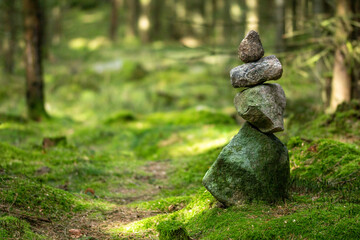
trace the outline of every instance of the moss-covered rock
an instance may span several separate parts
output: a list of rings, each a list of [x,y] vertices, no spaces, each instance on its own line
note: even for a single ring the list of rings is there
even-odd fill
[[[283,199],[287,197],[287,191],[290,173],[287,149],[281,142],[281,141],[272,134],[264,134],[250,124],[246,122],[239,132],[222,151],[215,162],[208,171],[204,177],[203,182],[204,185],[214,197],[227,206],[253,200],[262,200],[268,202],[275,202]]]

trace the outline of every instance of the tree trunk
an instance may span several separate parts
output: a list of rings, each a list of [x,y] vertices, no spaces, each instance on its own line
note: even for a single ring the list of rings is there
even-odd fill
[[[115,42],[117,37],[118,21],[118,7],[120,3],[119,0],[111,0],[111,14],[110,25],[110,29],[109,34],[111,41]]]
[[[138,34],[137,26],[138,22],[139,12],[139,0],[128,0],[126,1],[127,13],[127,22],[126,37],[132,39],[130,38],[135,38]]]
[[[40,6],[38,0],[23,0],[24,5],[25,35],[25,53],[26,75],[26,98],[27,102],[28,114],[31,119],[39,121],[43,118],[47,116],[44,106],[44,95],[43,90],[44,86],[42,72],[43,74],[42,63],[42,53],[41,49],[42,45],[42,40],[43,32],[41,20],[41,11]]]
[[[151,0],[140,0],[141,8],[141,13],[140,17],[138,21],[138,26],[140,38],[143,43],[145,43],[149,42],[150,38],[150,35],[149,35],[151,24],[149,14],[150,16],[150,8]]]
[[[285,25],[284,14],[285,11],[284,6],[284,0],[275,0],[276,10],[275,9],[276,21],[276,45],[275,47],[277,52],[283,52],[284,50],[285,45],[283,37],[285,29],[284,23]]]
[[[63,5],[64,4],[60,3],[59,4],[52,8],[52,23],[53,21],[52,31],[51,42],[56,45],[60,43],[61,39],[62,31],[62,19],[63,9]]]
[[[163,9],[165,2],[162,0],[153,0],[152,4],[151,5],[151,20],[152,24],[151,31],[151,40],[163,40],[164,35],[163,32],[163,24],[165,24],[166,23],[163,18]]]
[[[336,46],[334,64],[333,70],[332,87],[330,106],[330,111],[335,111],[338,105],[344,102],[349,102],[351,98],[351,75],[349,74],[346,62],[346,57],[344,53],[346,52],[346,41],[350,32],[349,21],[348,17],[350,14],[349,4],[348,0],[336,0],[336,12],[337,20],[335,36]]]
[[[259,29],[259,25],[258,6],[258,0],[245,0],[247,9],[246,16],[246,26],[245,35],[251,30],[257,31],[258,33]]]
[[[222,30],[225,44],[226,43],[231,43],[232,24],[231,15],[231,5],[230,0],[226,0],[224,1],[223,14],[223,28]]]
[[[16,32],[15,11],[16,13],[15,6],[15,1],[13,0],[6,0],[5,5],[5,19],[4,23],[5,36],[3,44],[4,44],[4,49],[3,47],[4,55],[4,69],[6,73],[12,74],[14,69],[14,58],[16,46]]]
[[[352,99],[359,99],[360,101],[360,68],[358,67],[354,67],[352,73]],[[351,35],[351,39],[354,41],[359,41],[360,39],[360,27],[355,25]],[[360,1],[352,1],[351,4],[351,8],[355,14],[356,13],[360,13]],[[360,22],[360,15],[356,14],[353,20],[357,22]],[[357,66],[360,64],[359,62],[355,62],[355,66]]]

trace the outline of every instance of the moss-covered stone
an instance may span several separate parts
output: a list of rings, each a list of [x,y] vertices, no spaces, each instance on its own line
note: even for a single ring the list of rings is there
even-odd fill
[[[281,141],[272,134],[266,134],[261,132],[250,124],[246,122],[239,132],[222,151],[215,162],[208,171],[204,177],[203,184],[215,198],[227,206],[253,200],[262,200],[268,202],[275,202],[283,199],[287,197],[287,190],[290,176],[289,161],[287,149],[281,142]]]

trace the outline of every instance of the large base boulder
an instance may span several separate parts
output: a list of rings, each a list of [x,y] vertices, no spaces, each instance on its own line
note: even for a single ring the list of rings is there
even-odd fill
[[[263,133],[246,121],[238,133],[222,151],[214,163],[204,176],[203,180],[203,184],[206,188],[215,198],[226,206],[234,205],[255,200],[262,200],[271,203],[287,198],[287,191],[289,183],[290,171],[288,153],[287,149],[276,136],[271,133]]]

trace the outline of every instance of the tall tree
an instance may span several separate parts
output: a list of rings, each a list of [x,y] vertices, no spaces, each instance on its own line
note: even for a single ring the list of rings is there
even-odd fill
[[[118,9],[120,4],[120,0],[111,0],[111,10],[110,25],[110,29],[109,33],[110,39],[114,42],[115,42],[117,37],[118,21]]]
[[[65,3],[65,1],[60,1],[59,3],[55,4],[52,8],[51,13],[51,17],[50,19],[52,23],[51,30],[51,43],[56,45],[60,43],[62,34],[62,19]]]
[[[334,62],[333,71],[331,96],[330,105],[330,110],[335,111],[338,105],[344,102],[349,102],[351,98],[351,76],[349,73],[346,61],[346,42],[351,31],[349,16],[351,12],[349,5],[349,0],[336,0],[336,16],[337,20],[335,34],[335,38],[336,46]]]
[[[28,114],[29,118],[38,121],[47,116],[44,105],[44,89],[42,61],[42,49],[43,31],[41,19],[42,10],[38,0],[23,0],[24,13],[25,39],[25,53],[26,75],[26,95]]]
[[[5,36],[3,44],[4,44],[4,49],[3,47],[4,55],[4,68],[5,72],[9,73],[13,73],[14,67],[14,58],[16,46],[16,38],[17,26],[15,20],[15,15],[16,11],[15,6],[16,1],[12,0],[6,0],[4,3],[4,28]]]
[[[126,36],[129,38],[133,38],[137,36],[138,34],[137,23],[138,25],[139,11],[140,11],[139,0],[128,0],[126,1],[127,15],[127,21]]]
[[[138,22],[138,26],[140,38],[143,43],[149,42],[150,38],[150,30],[151,26],[150,17],[150,8],[151,0],[140,0],[141,12],[140,18],[139,18]]]
[[[284,48],[285,45],[283,36],[285,32],[285,22],[284,18],[285,10],[284,0],[275,0],[275,4],[276,10],[275,8],[276,24],[276,45],[275,47],[277,52],[281,52],[285,49]]]

